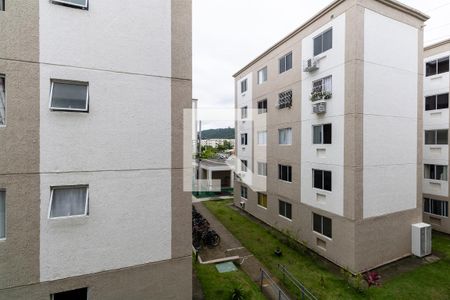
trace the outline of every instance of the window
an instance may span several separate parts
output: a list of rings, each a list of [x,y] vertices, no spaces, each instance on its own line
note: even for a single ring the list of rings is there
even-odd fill
[[[241,198],[247,199],[248,195],[248,192],[247,187],[241,186],[241,191],[240,195],[241,193]]]
[[[262,193],[258,193],[258,205],[262,207],[267,208],[267,195]]]
[[[290,166],[278,164],[279,174],[279,180],[285,181],[288,182],[292,182],[292,167]]]
[[[241,171],[243,172],[247,172],[248,161],[246,160],[241,160]]]
[[[261,145],[266,145],[267,143],[267,131],[261,131],[259,132],[258,133],[258,144]]]
[[[53,3],[57,3],[69,6],[71,6],[86,9],[88,8],[88,0],[52,0]]]
[[[243,133],[245,134],[241,134],[241,145],[247,145],[248,142],[247,135],[248,137],[247,133]]]
[[[55,110],[88,112],[88,104],[89,100],[88,83],[77,82],[59,81],[53,81],[51,82],[50,109]]]
[[[329,218],[313,213],[313,230],[318,233],[328,237],[332,239],[332,220]]]
[[[448,144],[448,130],[446,129],[444,130],[429,130],[425,131],[425,145],[444,145]]]
[[[87,300],[88,292],[88,288],[82,288],[74,290],[57,293],[51,295],[51,300]]]
[[[313,144],[332,144],[332,124],[325,124],[321,125],[314,125],[313,128]]]
[[[258,84],[261,84],[267,81],[267,67],[264,67],[264,68],[258,71]]]
[[[448,166],[441,165],[437,165],[425,164],[424,167],[424,178],[427,179],[437,180],[444,181],[448,181],[448,177],[447,172]]]
[[[292,91],[290,90],[280,93],[279,94],[279,103],[278,108],[281,109],[289,107],[293,106],[292,105]]]
[[[267,176],[267,163],[259,162],[258,163],[258,175],[263,176]]]
[[[292,67],[292,52],[290,52],[290,53],[286,55],[279,59],[279,72],[280,74],[285,72],[291,69]]]
[[[0,11],[5,11],[5,0],[0,0]]]
[[[282,128],[284,129],[279,129],[279,144],[282,145],[291,145],[292,143],[292,129],[290,128]]]
[[[4,190],[0,190],[0,239],[4,239],[6,236],[6,193]]]
[[[241,119],[246,119],[248,116],[248,107],[246,106],[244,107],[242,107],[241,110]]]
[[[292,218],[292,205],[289,203],[279,200],[279,215],[287,218],[291,220]]]
[[[446,57],[435,60],[426,63],[426,77],[430,76],[443,73],[449,72],[449,57]]]
[[[424,198],[424,212],[432,214],[439,216],[448,217],[448,202],[446,201],[436,200],[428,198]]]
[[[317,170],[313,169],[313,187],[319,189],[330,191],[332,191],[332,175],[331,171]]]
[[[0,126],[6,124],[6,93],[5,76],[0,74]]]
[[[449,94],[448,93],[444,94],[443,94],[428,96],[425,99],[425,110],[427,111],[431,110],[444,109],[450,107],[448,106]]]
[[[265,100],[258,101],[258,114],[268,113],[267,112],[267,99],[263,99]]]
[[[332,28],[331,28],[326,31],[322,33],[318,36],[314,38],[314,56],[318,55],[332,48]]]
[[[241,93],[245,93],[247,90],[247,79],[245,79],[241,81]]]
[[[88,215],[88,186],[69,186],[67,187],[53,187],[51,190],[50,209],[49,218],[54,218],[74,216],[84,216]]]
[[[324,92],[331,93],[332,91],[332,76],[328,76],[326,77],[325,77],[315,81],[313,81],[313,93]]]

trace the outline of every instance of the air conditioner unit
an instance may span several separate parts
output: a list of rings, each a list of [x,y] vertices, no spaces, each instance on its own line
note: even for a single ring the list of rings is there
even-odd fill
[[[314,59],[315,58],[310,58],[304,62],[304,72],[311,72],[315,71],[319,69],[318,60]]]
[[[432,229],[431,225],[424,223],[418,223],[416,224],[412,224],[412,252],[415,256],[422,257],[426,256],[431,254],[432,246]]]
[[[240,203],[240,208],[245,210],[245,203],[246,202],[242,201]]]
[[[317,103],[313,104],[313,112],[317,114],[326,113],[326,102],[319,102],[321,103]]]

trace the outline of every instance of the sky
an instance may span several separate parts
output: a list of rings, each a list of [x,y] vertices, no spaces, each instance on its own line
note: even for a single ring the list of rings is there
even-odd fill
[[[199,119],[203,119],[203,129],[226,127],[233,127],[234,89],[234,80],[232,75],[284,37],[301,25],[334,0],[193,0],[193,97],[198,99]],[[425,45],[431,44],[450,37],[450,0],[399,0],[403,3],[424,12],[432,18],[426,22],[425,33]],[[212,115],[219,115],[221,120],[213,121],[208,119]],[[213,114],[208,108],[214,108],[217,113]]]

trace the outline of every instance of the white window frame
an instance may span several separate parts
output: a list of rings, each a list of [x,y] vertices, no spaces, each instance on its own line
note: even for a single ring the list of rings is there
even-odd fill
[[[267,193],[257,192],[257,206],[259,207],[267,210],[268,206],[268,197]],[[264,195],[266,200],[265,203],[266,201],[266,206],[260,204],[260,195]]]
[[[248,106],[243,106],[245,107],[241,107],[241,119],[247,119],[248,117]]]
[[[89,204],[89,185],[72,185],[70,186],[51,186],[49,206],[48,213],[48,219],[55,220],[60,219],[64,219],[75,218],[84,217],[88,216]],[[52,207],[54,190],[59,189],[71,189],[73,188],[86,188],[86,192],[85,207],[84,214],[80,215],[63,216],[59,217],[51,217],[51,211]]]
[[[430,130],[425,130],[424,135],[424,144],[428,146],[435,146],[439,145],[443,146],[444,145],[448,145],[448,129],[432,129]],[[445,131],[447,132],[446,136],[447,138],[447,142],[445,143],[438,143],[438,132],[443,132],[441,131]],[[426,137],[427,133],[433,133],[434,135],[434,142],[436,143],[431,144],[427,144],[426,141]]]
[[[293,181],[292,165],[288,165],[278,164],[278,180],[287,183],[292,183]],[[282,170],[284,166],[286,169],[286,174],[288,178],[286,179],[281,178],[282,176],[283,178],[282,173],[283,173]],[[290,181],[288,180],[287,179],[289,179],[290,176]],[[289,169],[290,171],[290,172],[288,171]]]
[[[318,56],[328,51],[333,49],[333,27],[331,27],[323,31],[319,34],[313,37],[313,54],[314,56]],[[324,42],[323,38],[325,34],[326,33],[328,32],[331,31],[331,39],[332,37],[331,44],[331,48],[324,50],[324,46],[323,48]],[[322,45],[321,50],[322,51],[316,54],[314,52],[315,49],[314,48],[315,40],[320,37],[321,39]]]
[[[279,70],[279,74],[282,74],[292,69],[293,67],[293,53],[292,51],[284,55],[280,58],[279,59],[279,65],[278,63]],[[290,54],[291,58],[291,65],[289,69],[287,69],[287,58]],[[280,68],[280,64],[282,60],[284,65],[284,69],[283,72]]]
[[[258,169],[257,172],[258,172],[257,175],[260,176],[267,177],[267,163],[265,162],[257,162]]]
[[[331,145],[332,143],[333,142],[325,144],[324,141],[324,126],[327,125],[331,125],[331,131],[332,129],[332,123],[327,123],[325,124],[320,124],[312,125],[312,144],[315,145]],[[316,128],[320,128],[320,143],[314,143],[314,129]]]
[[[6,190],[0,188],[0,192],[1,192],[5,193],[5,201],[4,205],[5,209],[4,214],[4,221],[3,219],[4,225],[4,237],[0,237],[0,241],[2,241],[6,240],[7,236],[7,206],[6,208],[7,201]]]
[[[90,0],[85,0],[85,4],[83,5],[77,4],[70,1],[64,0],[51,0],[52,3],[61,4],[67,5],[68,6],[80,8],[88,10],[86,9],[88,9],[89,1]]]
[[[424,164],[424,179],[436,181],[448,182],[448,165],[429,164]],[[437,174],[436,170],[438,166],[442,167],[446,169],[446,179],[442,180],[443,179],[428,178],[425,176],[426,166],[430,166],[429,167],[434,169],[434,175],[438,175]],[[430,169],[430,174],[432,173]]]
[[[4,107],[4,115],[3,124],[0,124],[0,128],[2,127],[6,127],[7,123],[7,97],[6,80],[6,75],[4,74],[0,74],[0,78],[3,79],[4,87],[4,93],[3,97],[4,97],[3,101],[4,101],[3,105]]]
[[[313,212],[312,225],[313,232],[329,240],[332,240],[333,234],[333,219]],[[331,228],[331,237],[328,236],[323,233],[324,225],[323,226],[324,222],[323,223],[324,218],[326,218],[330,220]],[[321,222],[321,231],[323,232],[319,232],[314,229],[314,215],[320,216]]]
[[[248,83],[247,79],[248,78],[244,79],[240,82],[240,90],[241,94],[245,94],[243,93],[247,92],[248,88]],[[244,89],[245,86],[245,91]]]
[[[53,111],[64,111],[83,112],[89,112],[89,82],[77,81],[64,80],[56,79],[51,79],[50,98],[49,105],[49,109]],[[86,104],[84,109],[63,108],[56,107],[52,107],[52,99],[53,95],[54,83],[56,83],[78,85],[86,86]]]
[[[283,218],[287,220],[292,221],[292,211],[293,211],[292,207],[292,203],[279,199],[278,200],[278,215]],[[284,211],[287,216],[287,208],[286,210],[287,205],[286,204],[290,205],[290,212],[291,218],[288,217],[281,214],[280,208],[280,204],[283,203],[284,205]]]
[[[265,83],[263,82],[267,82],[268,78],[268,71],[267,66],[265,66],[257,72],[257,82],[259,85]]]
[[[241,160],[241,171],[243,172],[247,172],[248,170],[248,160]]]
[[[243,199],[248,200],[248,188],[244,186],[241,186],[240,189],[240,197]],[[246,197],[244,197],[242,196],[244,189],[245,191]]]
[[[248,144],[248,134],[246,133],[241,133],[241,146],[247,146]],[[246,143],[243,143],[244,142]]]
[[[427,214],[443,218],[448,218],[448,207],[450,206],[448,201],[441,200],[425,197],[424,200],[424,208],[423,210],[425,214]],[[447,216],[445,215],[441,215],[435,214],[432,212],[435,205],[434,201],[435,202],[440,202],[441,207],[441,211],[444,212],[445,205],[447,208]],[[428,200],[429,202],[429,211],[426,211],[425,208],[425,201]],[[447,205],[444,204],[447,203]]]
[[[268,112],[268,100],[266,99],[262,99],[257,102],[258,108],[258,114],[263,114]],[[264,108],[260,108],[259,105],[260,103],[264,103],[265,101],[265,111]]]

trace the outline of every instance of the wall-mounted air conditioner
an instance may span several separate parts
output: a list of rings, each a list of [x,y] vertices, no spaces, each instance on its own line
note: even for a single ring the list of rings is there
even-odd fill
[[[319,64],[318,60],[314,59],[315,58],[311,58],[304,61],[304,69],[303,67],[304,72],[311,72],[315,71],[319,69]]]
[[[326,102],[322,102],[318,103],[314,103],[313,106],[313,112],[317,114],[327,113],[326,112]]]
[[[245,210],[245,203],[246,202],[242,201],[240,203],[240,208],[244,210]]]
[[[416,224],[412,224],[412,252],[415,256],[422,257],[426,256],[431,254],[432,246],[432,229],[431,225],[424,223],[418,223]]]

